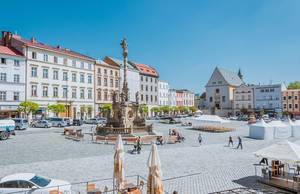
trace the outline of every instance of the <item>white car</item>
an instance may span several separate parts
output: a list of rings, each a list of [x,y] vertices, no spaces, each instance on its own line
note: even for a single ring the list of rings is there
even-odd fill
[[[49,192],[55,190],[59,190],[59,192],[71,194],[71,185],[69,182],[61,180],[53,179],[46,178],[32,173],[19,173],[17,174],[9,175],[5,177],[3,177],[0,181],[0,194],[9,193],[17,193],[15,194],[24,193],[28,193],[49,194]]]

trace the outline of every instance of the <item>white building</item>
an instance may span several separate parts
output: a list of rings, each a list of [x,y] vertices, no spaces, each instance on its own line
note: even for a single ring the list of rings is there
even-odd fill
[[[140,81],[140,77],[139,72],[134,66],[129,63],[127,63],[128,70],[127,75],[127,79],[129,91],[129,101],[135,102],[136,100],[136,93],[139,92]],[[123,65],[123,61],[121,61],[121,60],[109,57],[105,57],[104,60],[107,64],[114,65],[118,65],[120,68],[120,82],[119,87],[122,87],[123,85],[124,74]],[[119,88],[119,92],[120,90],[122,88]]]
[[[234,93],[234,103],[233,101],[234,113],[236,115],[241,115],[239,114],[249,113],[253,111],[254,109],[254,87],[251,85],[247,85],[243,84],[235,88]],[[246,112],[243,112],[244,111]]]
[[[169,105],[169,86],[168,82],[162,81],[160,80],[158,83],[158,100],[159,106],[165,106]]]
[[[39,42],[34,38],[27,40],[14,34],[11,39],[11,44],[26,56],[26,75],[26,101],[32,101],[37,103],[40,105],[40,109],[39,113],[43,115],[53,116],[53,114],[46,111],[48,105],[59,103],[65,104],[66,108],[66,112],[59,114],[62,116],[77,118],[89,118],[94,116],[94,66],[95,60],[92,58],[67,49],[62,48],[59,46],[55,47],[49,46]]]
[[[286,90],[286,86],[283,84],[272,84],[268,85],[258,85],[254,86],[254,106],[256,111],[264,110],[266,112],[275,113],[281,113],[282,111],[282,92]]]
[[[168,96],[168,105],[173,107],[177,106],[176,95],[176,90],[174,89],[169,89]]]
[[[0,47],[0,118],[18,117],[18,113],[17,110],[18,106],[21,102],[25,100],[25,59],[23,55],[19,52],[13,48],[8,45],[5,41],[3,36],[2,44]]]
[[[103,61],[96,61],[95,68],[95,104],[96,114],[98,114],[101,110],[101,106],[105,104],[111,104],[112,102],[112,98],[114,91],[117,95],[115,96],[118,97],[119,96],[120,78],[120,69],[119,65],[115,64],[111,65]]]

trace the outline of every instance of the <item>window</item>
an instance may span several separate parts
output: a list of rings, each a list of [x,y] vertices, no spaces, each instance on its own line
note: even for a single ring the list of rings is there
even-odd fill
[[[143,76],[141,76],[141,81],[143,81]]]
[[[97,85],[100,86],[101,86],[101,77],[97,77]]]
[[[80,74],[80,82],[83,83],[84,83],[85,79],[84,78],[84,74]]]
[[[143,91],[143,85],[141,85],[141,91]]]
[[[153,82],[152,76],[150,79],[151,82]]]
[[[146,77],[146,82],[148,82],[148,77]]]
[[[115,87],[118,88],[119,86],[119,80],[115,80]]]
[[[143,94],[141,94],[141,101],[145,100],[143,98]]]
[[[110,79],[110,87],[113,87],[113,79]]]
[[[100,74],[101,74],[101,68],[98,68],[97,73]]]
[[[20,65],[20,61],[18,60],[14,60],[14,66],[19,67]]]
[[[37,67],[32,67],[31,70],[31,77],[37,77]]]
[[[24,188],[29,189],[33,187],[34,185],[31,183],[27,181],[20,180],[18,181],[19,187],[17,188]]]
[[[77,98],[77,93],[76,88],[72,88],[72,98]]]
[[[146,91],[148,91],[148,85],[146,85]]]
[[[88,69],[91,70],[92,70],[92,64],[88,64]]]
[[[58,63],[58,59],[55,55],[54,58],[54,63]]]
[[[63,89],[63,98],[67,98],[68,94],[68,89],[69,88],[65,87]]]
[[[270,88],[270,92],[274,92],[274,91],[273,87],[271,90]]]
[[[217,88],[215,92],[218,94],[220,93],[220,89]]]
[[[104,86],[107,86],[108,82],[107,84],[107,78],[104,78]]]
[[[36,97],[37,97],[37,85],[32,85],[31,88],[31,96]]]
[[[72,62],[72,66],[75,67],[76,67],[76,61],[74,59]]]
[[[48,62],[48,55],[46,54],[44,54],[43,60],[46,62]]]
[[[0,101],[6,101],[6,91],[0,91]]]
[[[18,181],[9,181],[5,182],[1,184],[2,188],[18,188]]]
[[[68,81],[68,72],[63,72],[63,81]]]
[[[76,73],[72,73],[72,82],[76,82],[77,80],[77,78]]]
[[[14,74],[14,83],[20,83],[20,75],[18,74]]]
[[[282,104],[284,105],[284,109],[288,108],[287,107],[287,105],[286,104]]]
[[[36,52],[32,52],[32,59],[36,59],[37,57],[37,56]]]
[[[84,62],[81,62],[81,69],[84,69]]]
[[[58,70],[53,70],[53,78],[54,80],[58,80],[59,79],[58,76],[59,78],[58,74]]]
[[[43,91],[42,96],[44,97],[48,97],[48,86],[43,86]]]
[[[264,89],[262,89],[259,91],[263,93],[264,91]]]
[[[102,100],[101,91],[98,91],[97,94],[97,100]]]
[[[153,86],[151,86],[150,89],[151,93],[153,90]]]
[[[92,99],[92,89],[88,89],[88,99]]]
[[[209,99],[210,102],[213,102],[213,98],[211,96]]]
[[[63,59],[63,64],[66,65],[68,64],[68,59],[66,58]]]
[[[0,81],[2,82],[6,82],[7,80],[7,74],[5,73],[0,73]]]
[[[110,75],[113,75],[113,70],[110,70]]]
[[[150,101],[153,102],[153,96],[151,94],[150,99]]]
[[[107,69],[104,69],[104,73],[106,76],[107,72]]]
[[[80,99],[84,99],[84,89],[80,89]]]
[[[58,87],[53,87],[53,97],[58,97]]]
[[[289,104],[289,108],[291,109],[292,108],[292,104]]]
[[[298,96],[295,96],[294,99],[297,100],[298,98]]]
[[[298,109],[298,104],[295,104],[295,109]]]
[[[5,58],[1,58],[1,64],[6,64],[6,59]]]
[[[289,101],[291,98],[292,100],[292,96],[288,96]]]
[[[148,95],[146,95],[146,102],[148,102]]]
[[[157,96],[155,96],[155,102],[157,102]]]
[[[116,70],[115,72],[115,76],[117,77],[118,76],[118,72]]]
[[[18,92],[14,92],[13,95],[13,100],[15,101],[19,101],[19,97],[20,93]]]
[[[104,101],[107,101],[108,99],[108,94],[105,90],[104,95]]]
[[[157,92],[157,87],[155,85],[155,92]]]
[[[43,69],[43,78],[48,78],[48,69]]]
[[[225,102],[226,99],[225,96],[222,96],[222,102]]]
[[[284,95],[283,100],[286,100],[286,96],[285,97]]]
[[[92,82],[92,75],[88,75],[88,83],[91,84]]]

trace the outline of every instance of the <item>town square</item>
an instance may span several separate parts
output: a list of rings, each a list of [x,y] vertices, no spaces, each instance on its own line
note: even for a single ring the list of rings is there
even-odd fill
[[[268,0],[240,1],[236,0],[224,1],[207,0],[195,1],[118,1],[76,1],[71,4],[67,1],[40,2],[12,0],[1,4],[6,8],[14,8],[14,14],[8,9],[3,9],[0,29],[0,194],[71,194],[109,194],[178,194],[279,193],[300,193],[300,87],[298,50],[300,49],[298,20],[300,16],[297,8],[300,4],[297,0],[285,1]]]

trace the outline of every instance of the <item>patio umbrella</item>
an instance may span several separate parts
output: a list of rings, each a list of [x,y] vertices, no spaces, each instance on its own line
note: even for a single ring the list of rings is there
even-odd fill
[[[115,183],[116,186],[118,190],[119,190],[123,189],[124,185],[124,148],[121,135],[120,134],[117,138],[115,146],[114,163],[114,171],[113,175]]]
[[[284,142],[279,142],[270,146],[257,151],[254,154],[259,157],[263,157],[266,158],[279,160],[287,162],[300,162],[300,146],[294,143],[287,141],[282,141]]]
[[[163,185],[161,179],[160,161],[158,153],[156,144],[152,144],[151,150],[148,161],[149,172],[147,184],[147,194],[163,194],[164,192]]]

